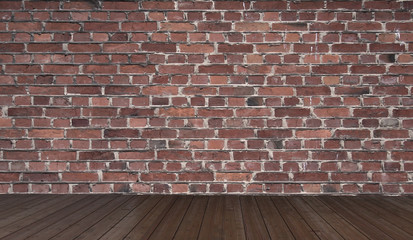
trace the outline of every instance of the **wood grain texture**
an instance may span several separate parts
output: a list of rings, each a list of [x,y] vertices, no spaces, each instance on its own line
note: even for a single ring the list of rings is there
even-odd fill
[[[214,196],[184,196],[150,195],[144,196],[122,195],[37,195],[25,199],[17,195],[13,203],[13,196],[0,196],[0,206],[3,206],[2,212],[7,214],[0,216],[0,233],[1,239],[115,239],[222,239],[226,240],[267,239],[390,239],[413,239],[413,221],[410,216],[413,211],[413,198],[407,197],[360,196],[356,197],[300,196],[281,197],[277,196],[238,196],[234,195]],[[10,208],[5,207],[10,204]]]

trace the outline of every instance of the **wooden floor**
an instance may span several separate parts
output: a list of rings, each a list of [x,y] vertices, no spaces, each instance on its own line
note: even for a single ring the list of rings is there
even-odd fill
[[[249,196],[164,196],[157,195],[147,196],[112,195],[2,195],[0,199],[0,239],[7,239],[112,239],[231,239],[380,239],[413,239],[413,197],[394,197],[372,196],[346,197],[312,196],[302,197],[298,196],[288,197]]]

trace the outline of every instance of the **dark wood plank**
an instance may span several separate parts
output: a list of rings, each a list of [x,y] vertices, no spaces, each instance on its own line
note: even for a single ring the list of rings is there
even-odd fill
[[[393,239],[381,230],[375,226],[364,219],[356,213],[356,209],[349,208],[341,204],[340,198],[336,197],[337,198],[327,197],[317,197],[325,204],[331,209],[337,213],[342,217],[348,221],[352,223],[353,226],[357,226],[358,229],[365,235],[371,239]]]
[[[33,201],[32,200],[30,204],[20,206],[21,208],[22,209],[14,208],[10,209],[10,211],[6,212],[5,213],[0,215],[0,227],[2,227],[8,225],[17,221],[19,221],[24,218],[29,217],[33,214],[34,214],[57,203],[63,199],[64,197],[59,195],[59,196],[54,195],[52,196],[44,195],[43,198],[38,198],[37,201]]]
[[[124,239],[147,239],[152,233],[168,212],[178,197],[174,196],[164,196],[152,210],[132,229]]]
[[[379,197],[377,196],[378,199],[380,199],[380,201],[387,202],[384,204],[389,205],[391,205],[401,209],[403,211],[405,211],[405,213],[410,215],[413,214],[413,207],[409,206],[409,205],[404,203],[404,201],[401,201],[399,197]]]
[[[19,209],[19,208],[23,207],[28,203],[36,201],[40,198],[42,198],[42,195],[7,195],[0,199],[0,217],[4,217],[5,211],[8,211],[15,208]]]
[[[217,196],[211,196],[207,205],[199,234],[198,239],[223,239],[224,235],[223,223],[224,217],[224,198]]]
[[[241,208],[244,221],[244,225],[245,233],[247,239],[269,239],[270,237],[260,211],[255,200],[254,196],[244,196],[240,198]]]
[[[284,239],[286,240],[291,239],[295,239],[293,235],[275,206],[270,197],[266,196],[260,196],[256,198],[258,206],[262,214],[263,218],[271,239]]]
[[[97,196],[90,196],[71,204],[52,213],[30,224],[23,226],[25,227],[19,228],[17,231],[9,230],[14,232],[7,233],[9,234],[2,238],[6,240],[8,239],[12,240],[19,239],[23,239],[27,238],[57,221],[65,218],[72,213],[94,202],[97,198]]]
[[[183,239],[197,239],[199,234],[202,222],[205,212],[209,198],[204,196],[195,196],[192,201],[174,237],[174,239],[178,240]]]
[[[88,229],[100,221],[105,217],[110,214],[116,209],[130,199],[132,197],[126,196],[121,196],[117,195],[115,199],[103,207],[85,217],[75,224],[70,226],[54,236],[50,239],[58,240],[63,239],[74,239]]]
[[[397,226],[383,218],[377,211],[370,211],[366,206],[359,204],[358,198],[346,198],[344,197],[339,199],[340,203],[347,207],[348,209],[352,209],[360,216],[366,221],[367,221],[381,230],[394,239],[408,239],[412,236],[401,229]]]
[[[303,200],[328,223],[345,239],[351,240],[355,239],[360,240],[368,240],[367,236],[366,236],[358,229],[349,222],[344,219],[338,214],[324,204],[323,202],[319,201],[317,197],[313,197],[307,196],[309,197],[302,197]]]
[[[158,195],[148,197],[144,202],[134,209],[126,216],[113,227],[106,232],[100,239],[104,240],[123,239],[131,230],[138,223],[155,207],[162,197]]]
[[[103,218],[101,220],[78,236],[74,239],[98,239],[107,232],[103,230],[108,230],[114,226],[126,216],[134,209],[140,205],[147,197],[141,196],[127,196],[128,200]]]
[[[76,211],[62,219],[55,222],[49,225],[45,228],[30,236],[30,239],[34,240],[38,239],[39,240],[47,239],[57,234],[63,230],[75,224],[82,219],[95,211],[100,208],[104,207],[108,203],[117,197],[113,195],[103,195],[99,196],[97,200],[91,203]]]
[[[308,225],[305,221],[295,210],[287,200],[285,197],[272,197],[272,202],[273,200],[274,204],[278,210],[296,239],[319,239],[317,236]]]
[[[329,223],[322,218],[304,201],[298,197],[289,197],[287,198],[290,203],[307,223],[313,231],[317,234],[320,239],[333,239],[342,240],[343,238],[335,229],[331,227]]]
[[[223,223],[224,233],[224,239],[230,240],[234,240],[238,239],[242,240],[246,239],[244,228],[244,223],[242,213],[240,200],[238,196],[224,196],[224,206],[225,204],[224,213],[224,219]]]
[[[363,196],[362,198],[379,208],[386,210],[386,211],[396,215],[397,216],[409,222],[413,225],[413,217],[412,219],[413,212],[411,212],[407,211],[400,207],[390,202],[385,201],[385,198],[390,198],[388,197],[381,197]]]
[[[85,198],[85,196],[78,195],[75,195],[62,199],[54,204],[46,208],[29,215],[22,219],[0,227],[0,237],[3,237],[14,232],[43,218],[53,213],[71,205]]]
[[[162,220],[156,228],[149,238],[154,240],[161,239],[173,239],[174,236],[192,200],[192,196],[181,196],[176,200],[174,204],[168,212],[168,213]]]
[[[379,217],[393,225],[397,228],[398,228],[412,236],[413,236],[413,223],[409,220],[411,219],[407,220],[403,219],[401,216],[394,214],[391,210],[390,212],[388,208],[391,206],[387,206],[383,208],[383,206],[379,206],[375,205],[372,201],[370,201],[365,198],[358,197],[353,200],[355,204],[357,204],[364,207],[367,211],[372,212],[373,212],[379,216]]]

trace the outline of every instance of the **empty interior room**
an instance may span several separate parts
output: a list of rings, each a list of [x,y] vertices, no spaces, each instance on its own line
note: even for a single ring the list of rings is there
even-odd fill
[[[171,0],[0,0],[0,239],[313,239],[413,239],[413,6],[411,0],[277,0],[271,1]]]

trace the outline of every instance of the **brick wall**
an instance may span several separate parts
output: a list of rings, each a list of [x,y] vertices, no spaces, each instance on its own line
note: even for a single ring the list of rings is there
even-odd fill
[[[140,2],[46,1],[0,1],[0,104],[0,193],[97,193],[122,192],[145,193],[240,193],[244,194],[337,193],[347,194],[368,193],[398,194],[413,193],[413,101],[412,97],[413,73],[413,1],[245,1]]]

